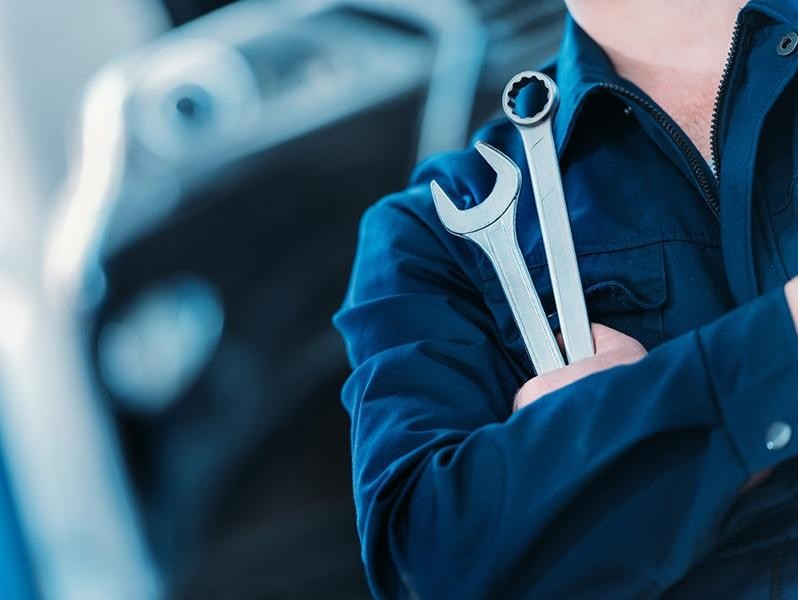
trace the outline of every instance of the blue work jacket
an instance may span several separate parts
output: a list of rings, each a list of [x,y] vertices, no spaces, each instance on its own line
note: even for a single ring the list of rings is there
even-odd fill
[[[558,60],[547,71],[558,83],[562,97],[554,128],[589,317],[639,339],[651,352],[640,362],[596,374],[551,393],[513,415],[513,395],[530,376],[531,366],[494,271],[476,244],[446,233],[436,214],[428,185],[433,178],[464,208],[480,202],[493,187],[492,171],[473,149],[438,156],[419,166],[408,189],[381,200],[365,214],[349,292],[335,322],[345,339],[354,370],[343,391],[343,403],[351,415],[354,491],[364,561],[372,591],[377,597],[462,598],[798,598],[798,387],[798,338],[782,289],[798,271],[798,56],[788,34],[798,28],[797,1],[757,0],[741,11],[719,97],[714,131],[717,177],[680,128],[639,88],[618,76],[600,47],[569,19]],[[511,156],[524,173],[517,222],[520,247],[548,315],[555,311],[525,158],[517,131],[502,118],[475,135]],[[748,478],[772,467],[773,473],[762,485],[741,493]]]

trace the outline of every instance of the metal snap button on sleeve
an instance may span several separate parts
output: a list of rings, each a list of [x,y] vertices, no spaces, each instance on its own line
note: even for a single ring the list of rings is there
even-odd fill
[[[792,54],[798,47],[798,33],[794,32],[789,32],[782,37],[777,47],[777,53],[781,56],[786,56]]]
[[[766,432],[766,447],[770,450],[774,451],[782,449],[790,442],[792,433],[791,426],[783,421],[776,421],[769,426]]]

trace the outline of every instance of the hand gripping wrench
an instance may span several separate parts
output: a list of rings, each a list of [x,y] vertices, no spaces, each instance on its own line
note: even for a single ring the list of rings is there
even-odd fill
[[[475,148],[495,171],[497,176],[495,187],[487,198],[477,206],[464,210],[458,209],[436,181],[432,181],[431,186],[434,203],[442,224],[451,233],[475,242],[486,253],[497,273],[501,285],[509,303],[534,369],[537,375],[564,366],[564,362],[519,247],[516,232],[516,215],[517,201],[521,185],[521,173],[517,165],[501,152],[485,143],[477,142]]]
[[[552,132],[551,120],[559,101],[557,85],[545,74],[532,71],[525,71],[515,76],[506,86],[503,96],[503,106],[505,113],[520,133],[530,173],[550,277],[568,362],[572,363],[593,355],[594,349],[592,337],[561,179],[556,148]],[[536,80],[546,87],[547,97],[544,107],[531,117],[520,116],[516,111],[516,101],[521,91]]]

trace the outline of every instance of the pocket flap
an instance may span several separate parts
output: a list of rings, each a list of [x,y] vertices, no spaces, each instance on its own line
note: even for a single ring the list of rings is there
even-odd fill
[[[653,310],[663,306],[667,298],[666,280],[662,244],[655,244],[647,246],[617,251],[598,253],[580,257],[579,261],[585,293],[589,305],[598,311],[604,312],[637,310]]]
[[[663,337],[660,309],[665,305],[667,298],[667,281],[663,245],[659,243],[622,249],[614,249],[579,255],[578,262],[590,321],[605,324],[635,337],[648,348],[660,343]],[[495,276],[485,280],[484,297],[499,326],[502,337],[512,348],[524,353],[518,330],[502,290]],[[546,265],[537,264],[530,267],[532,278],[553,331],[559,330],[559,321],[554,301],[550,279]]]
[[[579,256],[579,264],[590,321],[602,321],[599,315],[612,315],[655,310],[661,308],[667,300],[667,287],[663,252],[661,243],[628,249],[608,251]],[[539,280],[541,289],[548,301],[550,290],[547,271],[543,267]],[[548,318],[552,329],[556,331],[560,329],[559,318],[553,306]]]

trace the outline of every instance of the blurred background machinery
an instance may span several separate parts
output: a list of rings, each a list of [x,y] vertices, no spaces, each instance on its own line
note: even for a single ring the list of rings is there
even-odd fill
[[[0,592],[55,597],[176,597],[181,598],[368,597],[360,563],[351,494],[347,418],[337,399],[348,370],[343,346],[329,322],[344,295],[361,213],[380,196],[403,187],[414,164],[434,152],[461,148],[474,128],[498,112],[500,90],[515,72],[539,64],[557,51],[564,9],[560,0],[85,0],[64,4],[49,0],[10,0],[0,5],[0,255],[0,447],[0,571]]]

